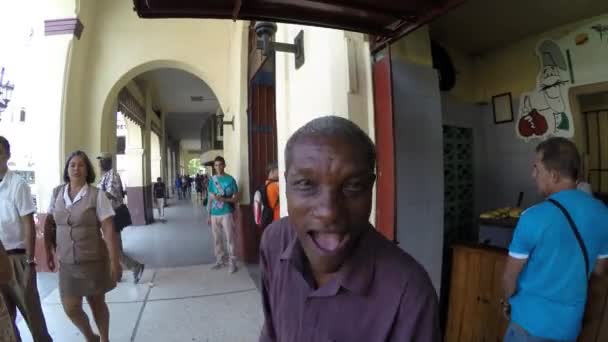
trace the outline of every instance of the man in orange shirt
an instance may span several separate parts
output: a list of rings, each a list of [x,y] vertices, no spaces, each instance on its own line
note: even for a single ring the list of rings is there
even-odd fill
[[[266,181],[266,196],[268,201],[268,205],[273,209],[273,222],[280,219],[280,205],[279,182],[279,176],[278,167],[276,163],[272,163],[267,167],[268,174],[268,178]]]

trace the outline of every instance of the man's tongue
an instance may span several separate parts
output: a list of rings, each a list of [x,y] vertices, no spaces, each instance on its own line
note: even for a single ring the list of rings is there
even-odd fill
[[[333,251],[337,249],[341,242],[342,238],[340,234],[330,233],[313,232],[312,237],[318,246],[324,250],[329,251]]]

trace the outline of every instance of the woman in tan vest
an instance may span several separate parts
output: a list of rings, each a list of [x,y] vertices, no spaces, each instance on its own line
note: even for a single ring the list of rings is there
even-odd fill
[[[114,288],[117,280],[122,272],[120,265],[115,232],[112,219],[114,214],[111,204],[103,192],[90,184],[95,181],[95,172],[88,157],[83,151],[76,151],[70,155],[64,169],[64,184],[54,189],[48,217],[45,227],[45,239],[47,250],[49,268],[54,271],[55,267],[53,252],[55,252],[59,261],[59,289],[64,311],[84,336],[87,342],[108,342],[109,326],[109,311],[105,299],[105,294]],[[91,308],[100,336],[94,333],[81,304],[84,296]]]
[[[7,309],[4,301],[3,296],[0,296],[0,341],[5,342],[16,342],[15,332],[11,317]],[[1,242],[0,243],[0,286],[6,285],[11,281],[13,276],[12,272],[12,268],[10,265],[8,256]]]

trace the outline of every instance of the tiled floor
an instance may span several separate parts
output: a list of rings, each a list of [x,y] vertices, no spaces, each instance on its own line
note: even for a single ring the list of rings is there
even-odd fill
[[[125,249],[130,255],[146,264],[146,270],[139,285],[134,285],[130,274],[125,273],[124,281],[106,296],[111,313],[110,338],[112,342],[140,341],[145,342],[200,341],[237,342],[256,341],[263,321],[260,296],[252,276],[258,277],[257,267],[242,268],[235,274],[228,274],[227,269],[211,270],[209,265],[214,261],[211,236],[203,208],[198,204],[185,201],[166,209],[167,222],[141,227],[129,227],[123,234]],[[80,342],[84,339],[63,313],[56,286],[56,276],[45,274],[39,276],[43,308],[51,335],[58,342]],[[32,341],[24,321],[20,321],[19,326],[24,341]]]

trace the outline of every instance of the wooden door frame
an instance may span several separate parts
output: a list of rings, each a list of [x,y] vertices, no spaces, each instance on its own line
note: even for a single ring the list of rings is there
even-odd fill
[[[383,215],[383,211],[379,207],[378,199],[382,196],[379,192],[381,191],[380,184],[376,184],[376,218],[375,220],[376,228],[385,234],[389,234],[389,236],[385,236],[398,244],[396,230],[397,218],[396,211],[397,205],[396,182],[396,147],[394,129],[394,92],[392,72],[392,57],[390,44],[386,49],[378,51],[372,55],[372,91],[374,95],[374,125],[376,141],[376,145],[378,145],[378,137],[382,134],[387,134],[386,132],[382,133],[378,132],[378,115],[376,105],[376,83],[373,75],[374,71],[373,65],[378,62],[377,58],[382,54],[385,53],[388,60],[388,69],[390,96],[390,117],[392,129],[391,133],[392,151],[390,162],[392,166],[393,199],[393,209],[391,214],[392,227],[389,227],[390,231],[382,228],[380,224],[381,220],[380,215]],[[377,166],[378,172],[380,168],[379,163]],[[378,178],[382,177],[378,174]]]
[[[271,62],[271,59],[265,59],[258,67],[258,69],[252,76],[248,81],[248,98],[247,117],[248,137],[247,142],[248,140],[249,177],[250,197],[252,196],[259,184],[256,184],[253,176],[254,172],[253,173],[254,164],[252,158],[253,154],[252,131],[253,103],[253,88],[254,86],[253,81],[262,69],[265,63]],[[276,131],[276,64],[274,64],[272,73],[274,78],[275,96],[275,111],[274,115],[275,119],[275,133],[277,140],[275,143],[277,148],[277,155],[278,153],[278,135]],[[263,166],[266,168],[267,164]]]

